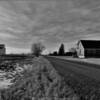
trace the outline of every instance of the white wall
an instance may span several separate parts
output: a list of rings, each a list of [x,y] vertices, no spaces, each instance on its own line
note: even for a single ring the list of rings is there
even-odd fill
[[[81,42],[79,42],[77,49],[77,54],[79,58],[84,58],[85,56],[84,52],[84,48]]]

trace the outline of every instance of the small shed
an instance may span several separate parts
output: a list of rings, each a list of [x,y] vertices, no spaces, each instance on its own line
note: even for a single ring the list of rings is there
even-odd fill
[[[80,58],[95,57],[100,57],[100,40],[79,40],[77,44],[77,56]]]
[[[6,49],[4,44],[0,44],[0,55],[2,55],[6,54]]]

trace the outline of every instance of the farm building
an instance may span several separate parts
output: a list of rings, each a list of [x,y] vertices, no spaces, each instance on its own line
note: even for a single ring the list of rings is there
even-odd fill
[[[79,42],[78,40],[77,47],[77,56],[80,58],[95,57],[100,57],[100,41],[98,40],[80,40]]]
[[[2,55],[6,54],[6,49],[4,44],[0,44],[0,55]]]

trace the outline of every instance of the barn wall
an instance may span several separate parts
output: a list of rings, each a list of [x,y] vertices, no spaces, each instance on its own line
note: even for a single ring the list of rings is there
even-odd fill
[[[84,48],[81,42],[79,42],[77,49],[77,56],[80,58],[84,58],[85,57],[84,52]]]
[[[100,49],[86,49],[85,52],[85,56],[88,57],[100,57]]]

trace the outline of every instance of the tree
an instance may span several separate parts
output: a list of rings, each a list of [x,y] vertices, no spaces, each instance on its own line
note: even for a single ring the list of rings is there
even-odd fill
[[[57,56],[57,51],[54,51],[53,54],[53,56]]]
[[[59,47],[58,55],[64,55],[65,53],[64,44],[61,44],[60,49]]]
[[[76,48],[73,47],[69,49],[69,53],[70,51],[74,57],[77,57],[77,53]]]
[[[32,46],[31,50],[32,54],[38,57],[43,51],[45,48],[46,47],[41,44],[43,43],[38,42],[40,43],[36,43],[32,44]]]

